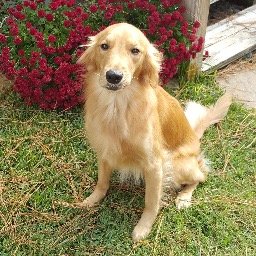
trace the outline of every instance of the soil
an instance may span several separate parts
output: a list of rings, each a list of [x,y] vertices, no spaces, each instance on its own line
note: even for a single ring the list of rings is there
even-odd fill
[[[225,0],[221,0],[211,5],[209,12],[208,26],[209,25],[211,25],[219,21],[237,13],[250,6],[249,1],[240,0],[231,0],[229,1]]]

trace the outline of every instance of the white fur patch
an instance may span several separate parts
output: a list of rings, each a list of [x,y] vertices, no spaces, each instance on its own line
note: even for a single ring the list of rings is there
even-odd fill
[[[200,104],[195,102],[188,102],[185,109],[185,113],[186,117],[188,120],[192,128],[194,129],[202,119],[203,118],[206,116],[207,112],[208,109]]]
[[[142,171],[138,169],[124,169],[119,171],[120,182],[122,183],[126,182],[125,183],[129,182],[133,183],[139,186],[144,179]]]
[[[198,158],[200,170],[207,175],[211,170],[211,163],[209,159],[205,158],[204,154],[203,153],[202,151],[200,155]]]

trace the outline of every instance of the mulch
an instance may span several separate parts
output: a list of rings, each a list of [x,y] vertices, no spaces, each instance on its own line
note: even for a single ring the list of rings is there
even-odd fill
[[[7,80],[1,73],[0,75],[0,98],[1,98],[7,93],[11,90],[11,85],[12,85],[11,81]]]

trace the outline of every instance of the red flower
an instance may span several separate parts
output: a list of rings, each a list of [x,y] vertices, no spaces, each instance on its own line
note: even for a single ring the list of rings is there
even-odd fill
[[[50,22],[54,20],[54,16],[50,13],[49,13],[45,15],[46,20]]]
[[[73,19],[77,17],[76,12],[74,11],[67,11],[63,13],[68,17],[68,18]]]
[[[19,57],[20,56],[24,56],[25,55],[25,51],[22,49],[21,48],[18,52]]]
[[[106,3],[99,3],[99,9],[104,11],[105,9],[106,11],[106,6],[107,8]]]
[[[44,18],[46,16],[46,12],[42,9],[40,10],[38,10],[38,17],[40,18]]]
[[[37,4],[35,2],[31,2],[30,1],[29,6],[32,10],[36,10],[37,8]]]
[[[29,7],[30,6],[30,2],[25,0],[23,3],[23,4],[25,7]]]
[[[200,22],[199,21],[195,21],[193,26],[195,27],[193,28],[199,28],[200,26]]]
[[[43,50],[44,50],[46,46],[44,42],[42,41],[38,41],[37,43],[37,47],[38,47]]]
[[[79,7],[76,7],[75,11],[77,15],[81,15],[83,12],[83,8]]]
[[[32,58],[37,59],[40,55],[40,53],[38,52],[33,51],[31,54]]]
[[[55,42],[57,38],[53,35],[49,35],[48,40],[50,43],[54,43]]]
[[[16,72],[14,68],[15,67],[8,67],[7,72],[8,75],[11,76],[15,76]]]
[[[57,10],[59,8],[60,4],[60,2],[56,1],[54,3],[53,1],[50,5],[50,8],[53,10]]]
[[[6,23],[10,26],[11,26],[15,23],[13,19],[9,17],[9,18],[6,19]]]
[[[130,9],[134,9],[135,5],[134,3],[130,2],[128,2],[127,7]]]
[[[19,4],[17,5],[16,6],[16,10],[19,11],[23,10],[23,6]]]
[[[22,76],[29,74],[28,73],[28,72],[27,68],[22,68],[17,72]]]
[[[66,28],[70,27],[72,24],[72,22],[68,20],[65,20],[64,23],[63,23]]]
[[[60,57],[55,57],[54,59],[54,63],[58,65],[60,65],[61,61],[62,63],[62,58]]]
[[[180,6],[179,10],[181,14],[185,13],[186,9],[185,6]]]
[[[12,15],[15,13],[15,9],[13,7],[9,7],[11,8],[8,8],[8,12],[11,16]]]
[[[190,42],[194,42],[196,40],[196,36],[194,35],[189,35],[189,38]]]
[[[22,58],[21,60],[21,64],[26,65],[27,63],[27,59],[26,58]]]
[[[107,11],[104,16],[105,18],[105,19],[109,20],[113,17],[114,13],[114,11],[115,10],[111,9]]]
[[[172,14],[172,19],[177,20],[182,20],[183,19],[182,16],[179,11],[174,11]]]
[[[46,47],[45,50],[47,54],[53,54],[57,51],[56,50],[54,47],[48,46],[50,47]]]
[[[71,0],[67,1],[66,5],[68,6],[66,7],[71,7],[75,4],[75,0]]]
[[[6,43],[7,40],[5,35],[4,35],[0,33],[0,43]]]
[[[40,58],[39,61],[39,65],[42,70],[42,67],[46,68],[44,70],[48,69],[47,68],[47,60],[44,58]]]
[[[170,45],[176,45],[177,44],[177,40],[173,38],[173,39],[170,40]]]
[[[24,20],[26,16],[24,15],[26,14],[20,13],[16,13],[16,18],[19,20]]]
[[[10,34],[13,36],[17,36],[19,32],[19,30],[17,26],[12,26],[10,30]]]
[[[183,26],[181,26],[181,31],[183,35],[187,35],[188,31],[188,24],[183,24]]]
[[[32,24],[29,30],[30,34],[32,35],[36,35],[37,31],[38,33],[37,28],[36,30],[33,26],[32,28]]]
[[[198,42],[201,46],[204,42],[204,38],[203,37],[199,37]]]
[[[26,26],[27,28],[31,28],[32,26],[31,22],[26,22]]]
[[[82,12],[81,17],[83,20],[87,20],[89,16],[89,14],[87,13],[83,13]]]
[[[43,83],[49,83],[52,79],[50,75],[45,75],[42,79]]]
[[[99,8],[95,5],[91,5],[89,9],[92,13],[95,13],[98,9]]]
[[[14,40],[14,42],[17,46],[18,45],[22,43],[22,39],[18,36],[16,36]]]
[[[43,41],[44,39],[43,33],[38,31],[37,30],[34,36],[37,41]]]

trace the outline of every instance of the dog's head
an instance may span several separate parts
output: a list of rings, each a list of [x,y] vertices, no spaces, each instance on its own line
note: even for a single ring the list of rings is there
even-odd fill
[[[99,84],[106,89],[116,91],[122,89],[131,84],[133,80],[137,80],[141,84],[145,84],[153,86],[158,85],[159,75],[162,57],[161,53],[153,46],[139,29],[127,23],[118,23],[110,26],[91,38],[87,48],[77,62],[79,64],[85,65],[88,72],[93,72],[99,75]]]

